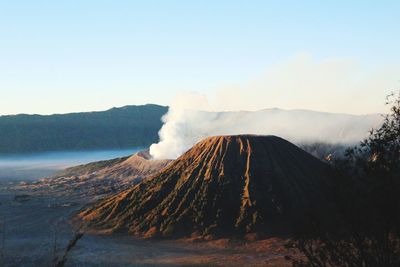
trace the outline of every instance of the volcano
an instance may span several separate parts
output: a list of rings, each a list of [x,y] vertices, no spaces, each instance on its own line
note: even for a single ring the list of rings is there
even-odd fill
[[[56,195],[72,198],[76,197],[90,199],[96,199],[120,192],[138,183],[143,179],[156,173],[169,164],[172,160],[156,160],[152,159],[148,151],[140,151],[128,157],[114,159],[95,162],[68,168],[56,174],[52,177],[45,178],[29,183],[20,184],[17,188],[21,190],[33,190],[37,193],[42,194],[46,194],[50,192]]]
[[[112,232],[128,232],[139,237],[177,237],[194,235],[203,236],[237,236],[253,233],[272,235],[285,234],[291,223],[305,216],[310,207],[322,205],[328,184],[327,175],[327,165],[284,139],[273,136],[238,135],[209,137],[201,141],[157,174],[150,177],[133,187],[113,196],[107,198],[80,212],[79,216],[91,228]]]

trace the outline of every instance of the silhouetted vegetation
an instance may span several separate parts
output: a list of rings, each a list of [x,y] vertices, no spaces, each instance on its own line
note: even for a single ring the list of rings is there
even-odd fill
[[[6,116],[0,116],[0,153],[30,152],[64,150],[73,150],[123,148],[128,148],[138,146],[146,146],[158,140],[158,132],[162,125],[161,117],[167,112],[167,107],[155,105],[146,105],[142,106],[128,106],[120,108],[114,108],[106,111],[98,112],[59,114],[46,116],[38,115],[25,115],[25,114]]]
[[[63,267],[67,261],[69,252],[74,248],[77,243],[84,235],[84,233],[79,230],[78,229],[72,238],[69,242],[62,258],[57,261],[57,257],[55,267]]]
[[[59,250],[58,242],[59,242],[58,238],[60,233],[61,227],[66,225],[68,223],[66,219],[67,218],[62,218],[57,222],[55,223],[54,228],[54,233],[53,254],[53,261],[52,266],[56,267],[60,267],[64,266],[68,259],[68,256],[71,250],[75,247],[77,243],[84,235],[84,233],[80,227],[76,228],[78,229],[73,229],[72,236],[67,245],[63,253],[59,254],[58,250]]]
[[[0,266],[2,266],[4,265],[5,253],[5,246],[6,228],[6,221],[4,217],[3,218],[0,222],[0,239],[1,243],[0,248]]]
[[[400,266],[400,95],[392,95],[388,97],[392,113],[386,116],[383,125],[379,128],[371,131],[369,138],[365,140],[358,146],[347,151],[345,158],[335,162],[332,172],[333,182],[333,188],[332,193],[329,197],[332,202],[332,207],[321,215],[315,213],[308,217],[307,224],[298,231],[296,239],[288,245],[297,248],[304,255],[303,259],[293,260],[293,266],[334,267],[342,266],[349,267],[357,267]]]
[[[351,145],[339,144],[328,143],[320,142],[315,142],[313,143],[300,143],[299,146],[301,148],[307,152],[320,159],[327,161],[329,161],[334,158],[340,158],[344,157],[346,151],[350,146]]]

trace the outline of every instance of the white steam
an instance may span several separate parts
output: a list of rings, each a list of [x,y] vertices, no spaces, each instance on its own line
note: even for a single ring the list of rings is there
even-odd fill
[[[238,112],[210,112],[187,109],[177,109],[171,108],[170,112],[163,118],[165,123],[160,132],[160,142],[150,147],[150,152],[153,157],[158,159],[165,158],[173,159],[179,156],[197,142],[208,136],[220,135],[245,134],[277,135],[296,143],[325,142],[330,143],[353,144],[365,137],[371,128],[378,125],[383,118],[378,115],[371,115],[361,116],[342,114],[325,113],[303,110],[293,110],[269,109],[253,112],[240,111]]]
[[[396,76],[386,68],[383,76],[379,71],[375,71],[375,75],[355,67],[355,63],[343,61],[332,61],[316,62],[309,57],[302,55],[269,70],[265,77],[245,87],[227,88],[216,90],[215,94],[208,97],[204,94],[194,93],[183,93],[177,96],[163,120],[164,124],[159,133],[160,141],[150,147],[150,153],[155,159],[167,158],[172,159],[178,157],[196,143],[207,136],[220,135],[245,134],[277,135],[296,143],[305,142],[321,142],[347,144],[358,142],[368,135],[368,131],[373,127],[377,127],[383,119],[379,114],[367,115],[352,115],[333,112],[369,113],[375,111],[383,111],[384,98],[390,88],[395,88]],[[317,112],[304,109],[326,110],[334,113]],[[288,110],[296,107],[305,108],[302,110]],[[269,108],[277,106],[285,109]],[[220,110],[235,110],[224,112]]]

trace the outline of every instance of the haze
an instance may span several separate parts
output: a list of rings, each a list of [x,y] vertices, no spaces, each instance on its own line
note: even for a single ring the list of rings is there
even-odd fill
[[[45,177],[53,175],[56,172],[69,167],[96,161],[104,160],[128,156],[143,148],[131,148],[133,149],[117,150],[78,151],[63,151],[38,153],[0,154],[0,180],[31,180]]]

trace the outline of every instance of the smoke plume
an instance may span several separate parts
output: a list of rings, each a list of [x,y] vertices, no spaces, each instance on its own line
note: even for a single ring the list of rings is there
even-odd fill
[[[216,135],[246,134],[277,135],[296,143],[303,143],[322,142],[336,144],[353,144],[358,142],[368,135],[368,131],[380,124],[383,117],[377,113],[368,115],[349,115],[341,112],[362,113],[368,113],[376,111],[383,111],[385,94],[389,92],[381,88],[394,88],[395,83],[390,84],[386,81],[396,81],[394,73],[385,69],[386,75],[382,76],[380,70],[370,73],[357,67],[353,62],[335,60],[318,62],[306,55],[302,55],[272,68],[260,79],[246,86],[217,89],[213,95],[208,95],[197,93],[185,93],[179,94],[171,105],[168,112],[163,118],[164,124],[159,133],[160,141],[150,147],[150,152],[153,157],[158,159],[165,158],[173,159],[179,156],[204,137]],[[330,112],[317,112],[309,109],[325,110]],[[303,109],[292,109],[297,106]]]

